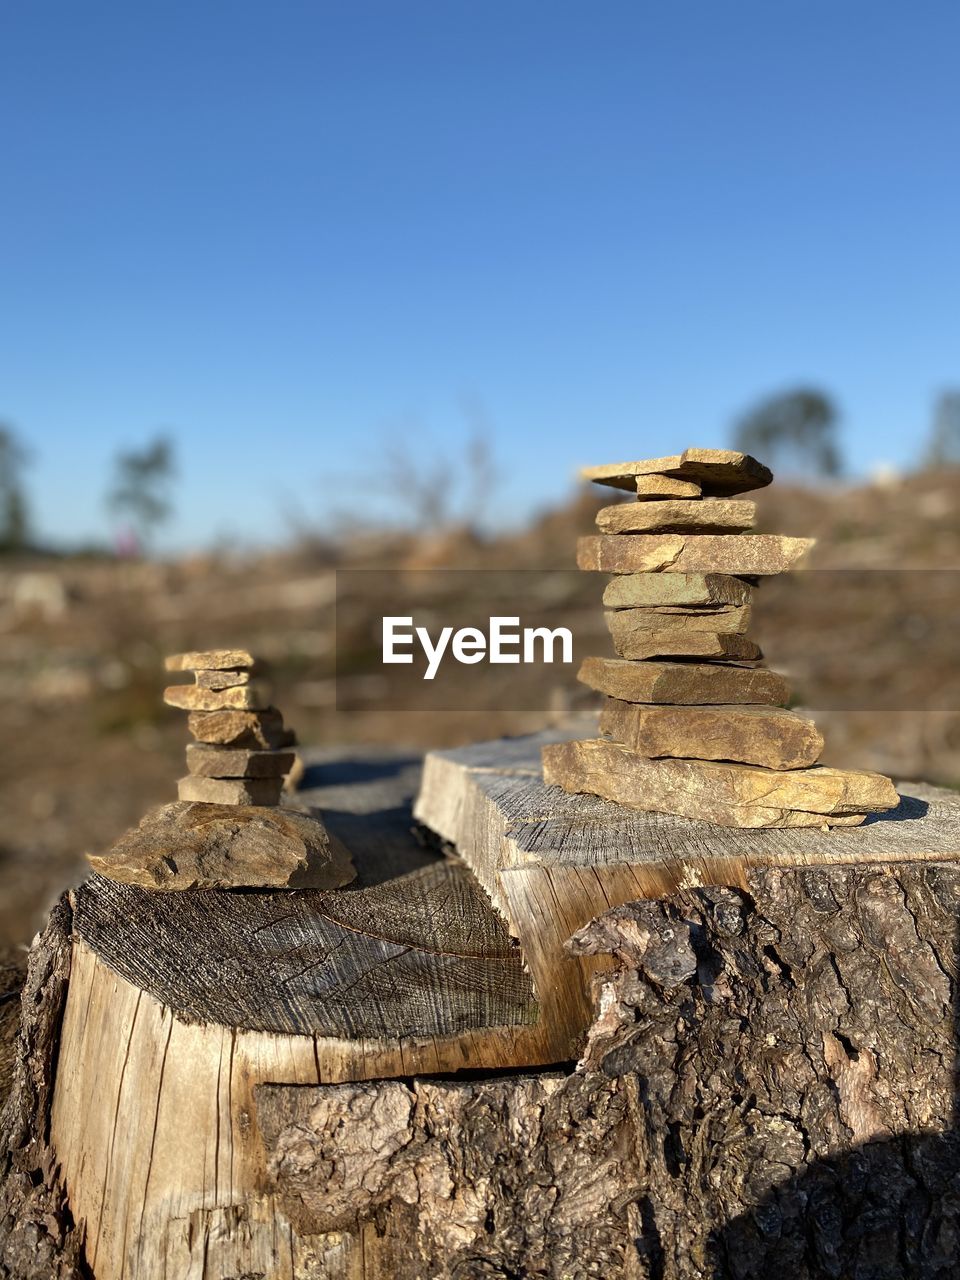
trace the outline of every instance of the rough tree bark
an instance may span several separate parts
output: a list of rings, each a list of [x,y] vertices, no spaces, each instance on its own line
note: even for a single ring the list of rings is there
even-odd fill
[[[258,1092],[259,1121],[284,1209],[303,1238],[313,1238],[320,1259],[331,1232],[349,1232],[356,1246],[350,1269],[316,1274],[467,1280],[471,1277],[644,1277],[653,1280],[850,1277],[860,1280],[945,1280],[956,1275],[960,1246],[960,1146],[952,1124],[954,1100],[954,1005],[960,867],[942,864],[751,871],[748,890],[698,889],[614,909],[579,932],[570,945],[575,954],[614,950],[622,966],[599,979],[599,1010],[579,1069],[464,1082],[422,1079],[313,1088],[262,1087]]]
[[[45,929],[34,942],[26,969],[10,964],[5,969],[4,997],[8,1004],[19,994],[19,1032],[6,1063],[6,1084],[0,1108],[0,1276],[5,1280],[73,1280],[81,1275],[81,1245],[57,1173],[55,1159],[49,1144],[49,1123],[61,1019],[71,961],[71,911],[65,896],[54,908]]]

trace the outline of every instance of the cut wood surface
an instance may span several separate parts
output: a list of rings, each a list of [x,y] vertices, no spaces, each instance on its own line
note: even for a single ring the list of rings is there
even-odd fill
[[[393,1041],[402,1036],[445,1036],[472,1029],[532,1022],[536,1015],[529,979],[504,927],[473,878],[461,865],[439,862],[402,877],[357,890],[237,893],[226,890],[188,891],[170,895],[94,876],[76,891],[75,935],[117,974],[168,1007],[182,1021],[298,1035]]]

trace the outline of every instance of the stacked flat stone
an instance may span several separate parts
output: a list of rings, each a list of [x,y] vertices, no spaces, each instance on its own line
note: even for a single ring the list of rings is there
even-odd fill
[[[858,825],[870,813],[895,808],[899,799],[891,781],[879,774],[817,766],[824,743],[814,723],[788,710],[789,686],[781,676],[761,666],[761,649],[747,637],[755,580],[794,568],[812,545],[811,539],[752,533],[756,503],[735,496],[770,484],[773,474],[753,457],[735,451],[688,449],[682,455],[589,468],[583,473],[589,480],[635,493],[635,500],[604,507],[597,515],[598,534],[578,541],[578,567],[612,574],[602,599],[617,658],[586,657],[577,678],[608,697],[599,725],[603,738],[554,744],[543,749],[544,778],[570,792],[595,794],[636,809],[673,814],[743,828]]]
[[[284,727],[281,713],[271,705],[267,687],[256,678],[258,665],[253,655],[244,650],[219,650],[183,653],[166,658],[165,667],[168,672],[192,672],[195,683],[170,686],[163,692],[166,704],[189,712],[188,728],[196,741],[188,745],[186,753],[188,776],[178,781],[179,800],[224,805],[276,806],[280,801],[284,778],[294,764],[294,735]]]

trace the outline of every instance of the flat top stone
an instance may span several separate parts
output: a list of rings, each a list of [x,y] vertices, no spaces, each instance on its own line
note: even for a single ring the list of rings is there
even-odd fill
[[[705,495],[723,496],[760,488],[770,484],[773,478],[771,471],[751,456],[734,450],[689,448],[681,454],[658,458],[608,464],[584,468],[580,474],[589,481],[627,490],[635,490],[637,477],[649,474],[661,474],[699,483]]]
[[[251,668],[256,665],[255,659],[249,651],[241,649],[219,649],[206,651],[189,651],[165,657],[165,670],[169,672],[209,670],[226,670]]]

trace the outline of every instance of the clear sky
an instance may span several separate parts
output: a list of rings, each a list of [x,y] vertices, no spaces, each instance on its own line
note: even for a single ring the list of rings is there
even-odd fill
[[[397,500],[381,464],[388,437],[424,466],[440,452],[456,460],[477,417],[489,424],[500,472],[493,515],[512,523],[567,492],[576,465],[728,442],[730,419],[762,394],[802,381],[826,387],[839,401],[850,471],[915,461],[939,389],[960,383],[960,4],[873,0],[702,0],[696,3],[420,0],[34,2],[4,5],[0,22],[0,414],[31,446],[30,495],[39,532],[58,540],[109,535],[102,499],[113,454],[169,428],[179,448],[180,478],[168,546],[197,546],[215,537],[274,540],[284,535],[285,509],[319,520],[332,507],[382,515]]]

